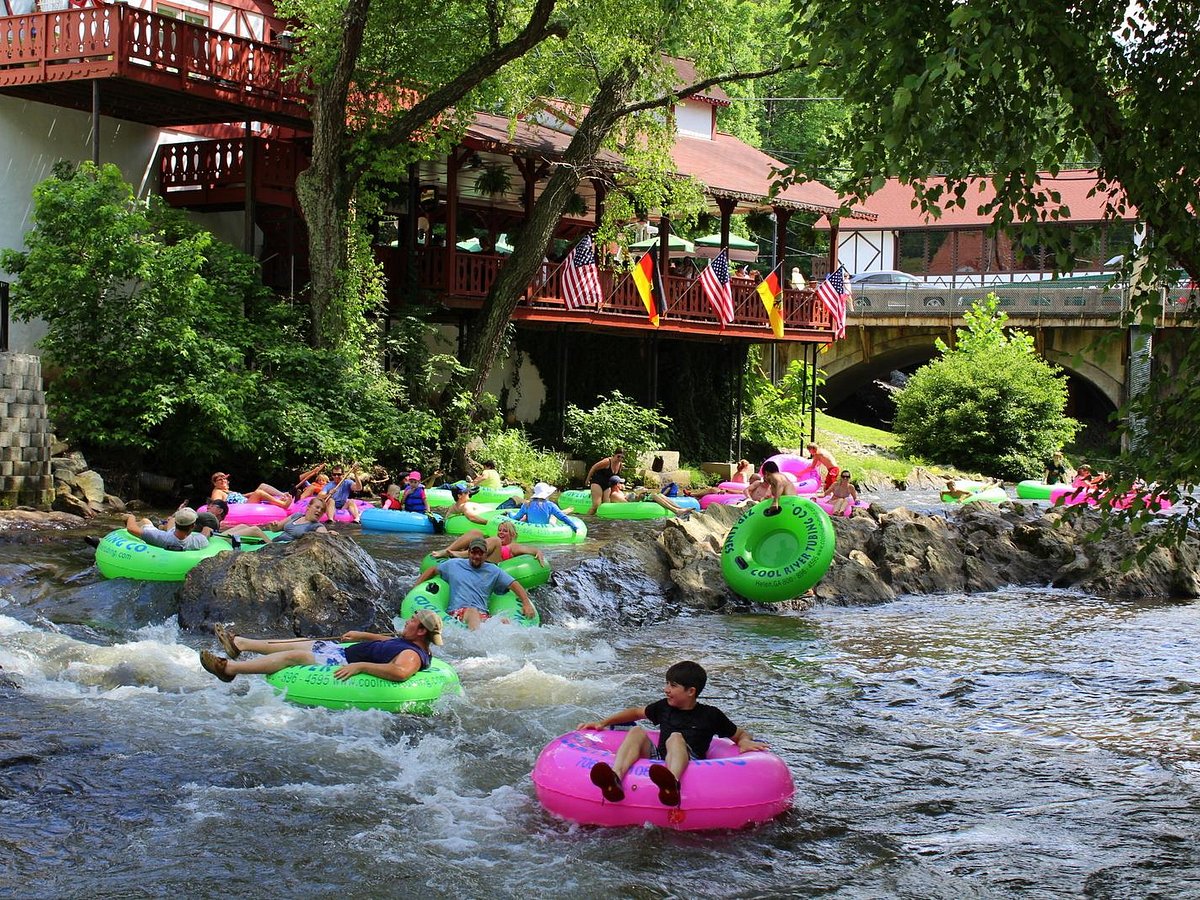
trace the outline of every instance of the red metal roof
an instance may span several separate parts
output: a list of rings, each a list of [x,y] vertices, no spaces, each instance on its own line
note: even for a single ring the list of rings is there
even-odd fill
[[[943,212],[936,220],[914,206],[914,189],[892,178],[862,205],[879,217],[875,223],[844,222],[841,230],[907,230],[928,228],[947,229],[978,228],[992,224],[992,216],[978,213],[979,208],[994,198],[995,192],[989,179],[979,178],[972,181],[965,196],[966,206],[945,208],[946,198],[942,198]],[[1056,177],[1045,172],[1039,173],[1042,190],[1059,192],[1062,204],[1047,203],[1047,210],[1065,206],[1069,211],[1069,220],[1074,223],[1100,222],[1104,219],[1104,209],[1111,196],[1107,193],[1089,194],[1097,184],[1098,174],[1094,169],[1063,170]],[[1121,218],[1127,220],[1137,219],[1136,209],[1129,205]],[[932,178],[925,183],[933,187],[944,179]],[[1120,196],[1119,187],[1110,195],[1115,198]]]
[[[686,59],[674,57],[665,57],[675,69],[678,79],[677,89],[684,88],[704,80],[697,72],[694,62]],[[704,91],[691,95],[692,98],[708,102],[715,106],[729,106],[731,101],[726,93],[718,86],[712,86]]]

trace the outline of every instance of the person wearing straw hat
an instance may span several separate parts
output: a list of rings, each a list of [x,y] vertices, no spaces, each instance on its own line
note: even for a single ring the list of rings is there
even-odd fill
[[[430,644],[442,645],[442,620],[435,611],[422,609],[415,612],[405,623],[399,634],[384,635],[359,631],[348,631],[337,639],[260,640],[242,637],[219,624],[213,631],[228,657],[222,658],[207,650],[200,651],[200,663],[205,670],[224,682],[231,682],[238,674],[270,674],[291,666],[316,665],[334,665],[339,667],[333,676],[340,681],[358,674],[369,674],[389,681],[402,682],[430,665]],[[263,654],[251,660],[238,659],[244,651]]]

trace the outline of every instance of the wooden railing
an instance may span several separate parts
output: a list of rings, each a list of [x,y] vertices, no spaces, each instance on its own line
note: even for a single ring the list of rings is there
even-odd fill
[[[235,96],[241,103],[260,108],[286,104],[291,112],[303,115],[301,89],[285,72],[291,54],[285,49],[121,4],[0,17],[0,87],[119,75],[189,91],[208,88],[215,94]]]
[[[569,313],[562,298],[561,267],[556,262],[544,265],[518,305],[517,314],[527,317],[541,312],[563,315],[565,321],[580,317],[634,327],[648,326],[647,311],[629,275],[602,269],[599,277],[606,300],[598,307],[587,307]],[[486,296],[506,257],[456,251],[452,255],[437,247],[420,249],[417,254],[420,288],[454,299],[477,301]],[[663,280],[669,303],[661,327],[683,326],[689,330],[722,332],[720,320],[694,277],[670,276]],[[784,292],[785,337],[796,339],[800,330],[811,340],[814,332],[833,334],[833,327],[828,312],[811,291],[788,290]],[[744,335],[747,330],[766,330],[763,339],[771,338],[766,311],[751,279],[733,277],[734,323],[726,329]],[[404,251],[393,247],[376,247],[377,256],[391,285],[399,287],[405,285]],[[446,282],[446,258],[452,257],[453,283]]]
[[[245,139],[240,138],[161,145],[158,150],[158,165],[161,193],[175,205],[190,206],[207,202],[218,203],[237,198],[235,193],[245,187]],[[253,138],[254,156],[252,170],[256,198],[260,200],[298,208],[295,199],[295,186],[297,175],[308,166],[309,161],[294,142]]]

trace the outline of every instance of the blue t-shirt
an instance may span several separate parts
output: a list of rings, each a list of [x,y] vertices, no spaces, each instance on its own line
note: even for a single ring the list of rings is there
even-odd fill
[[[574,531],[578,530],[575,524],[553,501],[542,499],[533,499],[524,503],[513,517],[519,519],[525,516],[525,521],[531,524],[544,525],[550,524],[552,518],[557,518]]]
[[[418,645],[403,638],[393,638],[387,640],[358,642],[345,647],[345,654],[348,663],[365,662],[383,664],[390,663],[405,650],[414,650],[420,658],[420,669],[426,669],[430,664],[430,654]]]
[[[477,570],[468,559],[452,558],[437,565],[438,574],[449,584],[450,592],[449,613],[462,608],[473,608],[486,613],[491,593],[504,593],[515,579],[495,564],[484,562]]]
[[[335,484],[332,480],[323,488],[322,493],[331,493],[336,508],[341,509],[349,498],[353,488],[353,481],[348,478],[344,478]]]

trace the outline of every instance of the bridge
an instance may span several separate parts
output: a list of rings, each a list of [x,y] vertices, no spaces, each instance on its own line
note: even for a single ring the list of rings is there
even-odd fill
[[[953,346],[956,328],[964,327],[964,312],[994,292],[1011,325],[1033,335],[1037,353],[1066,372],[1073,399],[1106,414],[1118,408],[1127,397],[1130,374],[1130,339],[1121,319],[1129,307],[1126,289],[1108,286],[1102,277],[1019,283],[966,288],[929,285],[864,289],[854,295],[854,309],[847,314],[847,335],[820,354],[818,365],[827,373],[823,394],[828,406],[833,408],[876,380],[885,379],[894,370],[910,370],[937,357],[936,338]],[[1186,288],[1168,290],[1163,315],[1155,322],[1158,329],[1195,324],[1185,315],[1196,308]],[[783,345],[778,349],[784,364],[800,357],[795,349]]]

